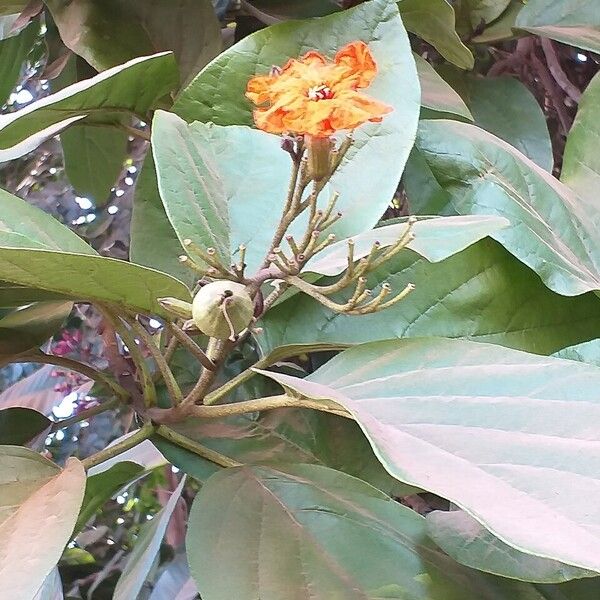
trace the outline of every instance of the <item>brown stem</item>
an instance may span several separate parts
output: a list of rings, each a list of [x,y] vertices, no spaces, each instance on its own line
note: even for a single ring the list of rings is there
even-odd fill
[[[549,39],[545,38],[541,38],[541,46],[545,56],[550,73],[556,82],[561,88],[574,102],[579,103],[581,96],[581,92],[569,79],[562,67],[553,42]]]

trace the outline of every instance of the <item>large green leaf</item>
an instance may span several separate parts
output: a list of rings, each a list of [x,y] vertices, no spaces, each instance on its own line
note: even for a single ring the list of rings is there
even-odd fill
[[[600,52],[600,14],[596,0],[529,0],[520,12],[516,22],[517,27],[532,33],[595,52]]]
[[[69,315],[73,306],[71,302],[59,301],[52,302],[41,302],[30,305],[11,312],[0,320],[0,355],[6,355],[17,354],[38,347],[59,329]]]
[[[64,299],[62,295],[55,293],[10,283],[0,281],[0,307],[16,308],[33,302]]]
[[[169,521],[180,497],[185,481],[184,476],[179,485],[173,492],[167,503],[154,517],[150,522],[145,523],[142,527],[132,551],[116,585],[113,597],[114,600],[130,600],[137,597],[140,592],[157,555]]]
[[[234,142],[226,137],[229,130],[199,123],[189,124],[174,114],[158,110],[153,120],[152,135],[152,149],[156,166],[158,186],[167,215],[181,243],[186,239],[190,239],[202,248],[214,247],[223,264],[231,265],[229,202],[233,208],[245,200],[249,188],[263,202],[263,196],[247,179],[241,187],[240,180],[231,173],[222,173],[227,169],[241,170],[251,178],[255,172],[240,156],[245,151],[266,163],[275,176],[281,175],[266,157],[261,155],[255,146],[245,140],[243,134],[251,130],[241,129],[242,137]],[[257,230],[256,222],[246,217],[245,226]],[[237,160],[233,161],[222,154],[232,149]],[[264,181],[264,187],[268,194],[270,181]],[[272,236],[272,230],[264,225],[267,234]],[[275,208],[275,217],[280,218]],[[248,240],[248,245],[254,245]]]
[[[31,49],[40,29],[39,22],[36,21],[29,24],[25,29],[15,36],[0,40],[0,106],[5,103],[19,80],[23,63]]]
[[[50,215],[0,188],[0,202],[2,209],[0,216],[0,247],[25,248],[55,250],[84,254],[97,255],[95,251],[77,235]]]
[[[516,550],[496,537],[465,511],[434,511],[428,514],[426,518],[429,536],[449,555],[463,565],[500,576],[531,582],[548,583],[559,583],[573,579],[595,576],[595,572],[569,566],[554,560],[539,557]]]
[[[331,58],[343,44],[359,39],[369,44],[379,68],[379,73],[367,93],[395,108],[381,123],[364,125],[355,132],[355,142],[331,182],[331,187],[340,193],[340,206],[346,207],[344,225],[351,234],[367,229],[376,223],[392,198],[414,139],[413,134],[419,111],[419,84],[408,40],[395,5],[387,0],[371,0],[352,9],[317,19],[277,24],[247,37],[222,54],[205,68],[180,95],[172,109],[187,121],[211,121],[220,125],[252,125],[252,105],[243,95],[248,81],[253,75],[267,73],[272,65],[281,65],[311,49],[317,49]],[[263,173],[272,158],[261,156]],[[282,187],[288,177],[279,175]]]
[[[572,296],[600,288],[600,250],[593,244],[597,238],[596,215],[597,207],[583,201],[570,190],[507,143],[475,126],[454,121],[422,121],[416,145],[438,183],[447,194],[452,209],[459,214],[494,214],[507,217],[512,225],[492,235],[514,255],[537,272],[548,287],[561,294]]]
[[[277,467],[258,466],[229,469],[215,475],[201,488],[192,507],[186,544],[191,571],[204,600],[229,600],[236,598],[270,600],[378,600],[383,598],[403,600],[487,600],[506,598],[513,600],[541,600],[541,596],[524,584],[487,576],[464,568],[439,551],[427,538],[424,519],[365,483],[340,472],[314,465],[286,465]]]
[[[553,164],[552,147],[545,116],[536,99],[523,83],[511,76],[492,78],[481,78],[469,77],[465,82],[464,98],[473,114],[475,124],[512,145],[545,170],[551,172]]]
[[[492,240],[485,240],[440,263],[433,264],[409,251],[405,251],[369,278],[368,285],[375,290],[385,279],[398,291],[411,281],[417,288],[402,302],[381,312],[360,317],[335,314],[310,297],[299,294],[271,309],[260,322],[264,330],[257,338],[264,353],[280,346],[305,343],[353,344],[396,337],[413,337],[435,335],[450,337],[466,337],[545,354],[553,352],[565,346],[600,336],[600,303],[593,293],[575,298],[566,298],[551,291],[528,269]],[[337,296],[338,301],[348,300],[351,291]]]
[[[115,128],[84,125],[74,125],[61,134],[61,140],[65,162],[65,170],[69,181],[79,195],[93,199],[97,206],[104,206],[110,195],[110,191],[122,170],[127,151],[127,134]]]
[[[82,465],[76,458],[69,458],[63,470],[34,451],[16,446],[1,446],[0,451],[0,586],[7,598],[33,598],[47,576],[58,561],[71,535],[83,496],[85,484],[85,473]]]
[[[596,144],[600,131],[600,111],[598,107],[600,100],[600,75],[596,75],[589,83],[580,100],[577,114],[567,138],[567,142],[565,147],[561,175],[561,180],[591,204],[595,205],[597,201],[596,189],[600,182],[600,159],[596,151]]]
[[[473,117],[471,113],[462,99],[456,91],[440,77],[430,63],[417,54],[414,54],[421,90],[421,103],[423,107],[440,112],[452,113],[472,121]]]
[[[600,383],[600,367],[549,357],[541,357],[492,345],[439,338],[406,339],[366,344],[345,350],[304,380],[272,372],[270,376],[285,386],[308,397],[332,399],[350,411],[364,430],[380,460],[396,478],[443,496],[468,512],[499,538],[517,549],[597,572],[600,568],[600,511],[596,509],[600,495],[600,434],[594,424],[600,414],[597,390]]]
[[[258,414],[244,415],[214,422],[203,419],[188,419],[183,423],[173,425],[173,429],[190,439],[244,464],[300,462],[328,466],[360,478],[389,495],[402,496],[415,491],[390,477],[377,461],[361,431],[352,420],[318,412],[282,409]],[[166,441],[157,436],[153,441],[169,461],[202,482],[219,469],[215,465],[201,459],[193,453]]]
[[[453,6],[446,0],[401,0],[398,4],[401,16],[406,28],[432,45],[450,62],[463,69],[473,69],[474,59],[470,51],[462,42],[455,29],[455,15]]]
[[[187,287],[181,282],[164,273],[120,260],[104,257],[36,249],[0,248],[0,279],[19,284],[45,289],[63,294],[75,300],[84,301],[92,301],[116,304],[129,309],[161,315],[166,313],[156,299],[168,296],[189,300],[190,293]]]
[[[136,183],[131,226],[130,261],[162,271],[175,277],[192,287],[198,275],[190,269],[183,266],[178,257],[183,254],[183,249],[169,221],[159,194],[155,168],[152,153],[148,151]]]
[[[97,120],[103,111],[110,115],[120,111],[124,111],[143,116],[155,105],[156,101],[173,89],[177,84],[177,69],[172,53],[161,53],[153,55],[137,58],[103,72],[87,80],[81,81],[65,88],[56,93],[38,100],[16,112],[0,116],[0,162],[14,158],[31,150],[46,138],[56,133],[68,123],[81,118],[92,112]]]
[[[13,407],[0,410],[0,445],[24,445],[28,443],[44,431],[51,425],[51,421],[41,413],[37,411],[20,407]]]
[[[85,493],[75,527],[76,532],[80,531],[91,517],[99,510],[106,501],[138,476],[144,470],[142,466],[136,463],[127,461],[122,461],[116,463],[108,469],[94,475],[89,475],[87,479]]]
[[[220,27],[216,18],[211,0],[79,0],[75,4],[61,0],[46,0],[47,4],[60,32],[61,38],[65,45],[81,56],[99,71],[113,67],[138,56],[166,50],[173,50],[184,82],[193,76],[217,54],[221,47]]]

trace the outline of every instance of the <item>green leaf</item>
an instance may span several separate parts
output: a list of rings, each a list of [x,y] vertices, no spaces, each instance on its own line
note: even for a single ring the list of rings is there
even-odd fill
[[[0,248],[0,279],[23,285],[34,286],[63,294],[75,300],[84,301],[92,301],[116,304],[123,308],[166,316],[167,315],[156,299],[169,296],[187,300],[191,298],[188,288],[181,282],[164,273],[120,260],[104,257],[34,249]]]
[[[453,217],[427,218],[417,221],[412,227],[415,238],[409,242],[406,247],[431,262],[440,262],[472,245],[478,241],[509,225],[506,219],[497,217],[477,216]],[[374,243],[378,243],[383,249],[396,243],[407,231],[406,218],[402,222],[382,226],[354,237],[354,259],[357,260],[368,255]],[[307,263],[305,271],[331,276],[340,274],[347,268],[348,240],[342,240],[326,248]]]
[[[29,2],[29,0],[0,0],[0,15],[5,15],[18,13],[22,12]]]
[[[102,71],[139,56],[154,52],[170,50],[174,52],[180,71],[182,81],[187,81],[219,53],[221,46],[220,27],[210,0],[94,0],[80,0],[76,3],[66,3],[61,0],[46,0],[47,4],[59,30],[61,38],[67,47],[81,56],[97,70]]]
[[[269,25],[283,20],[294,19],[304,19],[314,17],[319,17],[329,15],[340,10],[340,5],[334,0],[250,0],[248,3],[248,13]]]
[[[311,398],[333,400],[350,411],[361,426],[386,469],[397,478],[450,500],[482,523],[492,533],[516,549],[598,572],[600,567],[599,511],[590,510],[600,495],[599,467],[600,461],[600,435],[594,426],[600,412],[597,391],[600,381],[600,367],[548,357],[542,357],[487,344],[439,338],[423,338],[366,344],[345,350],[304,380],[270,372],[271,377],[286,387]]]
[[[509,5],[510,0],[464,0],[464,7],[461,9],[466,12],[473,28],[477,28],[482,23],[490,23],[499,17]]]
[[[523,581],[543,583],[559,583],[577,578],[592,577],[598,573],[569,566],[554,560],[543,558],[522,552],[508,545],[492,534],[466,512],[457,510],[448,512],[434,511],[425,516],[429,535],[440,548],[459,563],[485,572]]]
[[[489,44],[514,38],[517,35],[514,30],[517,18],[524,5],[520,0],[511,0],[509,5],[501,16],[493,22],[488,25],[481,34],[475,36],[472,41],[476,43]]]
[[[239,179],[222,175],[220,171],[230,163],[223,155],[229,141],[223,135],[223,129],[197,123],[190,125],[172,113],[157,111],[153,120],[152,135],[152,147],[156,168],[158,185],[167,215],[181,243],[186,239],[190,239],[201,248],[214,247],[222,263],[228,266],[231,262],[230,249],[230,230],[228,203],[243,200],[235,197],[236,192],[247,192],[243,187],[240,191]],[[238,156],[245,147],[248,152],[256,153],[256,148],[242,141],[233,148]],[[252,174],[253,170],[244,168],[245,173]],[[246,223],[255,229],[257,223]],[[239,158],[234,167],[240,169]]]
[[[155,105],[156,101],[171,91],[177,85],[177,73],[174,59],[172,53],[161,53],[134,59],[124,64],[107,70],[87,80],[81,81],[65,88],[56,93],[36,101],[16,112],[0,116],[0,162],[15,158],[31,150],[49,136],[54,135],[69,123],[82,118],[90,112],[94,113],[96,121],[104,112],[108,114],[123,111],[143,116]]]
[[[175,559],[168,564],[161,574],[152,590],[149,600],[196,600],[198,593],[194,582],[190,575],[187,563],[187,557],[184,555],[178,555]]]
[[[157,513],[152,520],[143,525],[134,547],[116,585],[113,596],[114,600],[130,600],[139,594],[158,552],[171,516],[179,500],[185,481],[184,476],[177,488],[172,494],[164,508]]]
[[[81,463],[76,458],[69,458],[63,470],[34,451],[16,446],[1,446],[0,452],[0,586],[7,598],[33,598],[47,576],[58,561],[71,535],[83,496],[85,484],[85,472]]]
[[[76,532],[81,530],[93,515],[101,508],[104,503],[121,489],[131,482],[144,470],[142,466],[136,463],[127,461],[123,461],[114,464],[112,467],[95,475],[88,476],[86,486],[85,493],[75,528]]]
[[[460,116],[472,121],[473,116],[460,96],[448,83],[446,83],[429,63],[415,52],[414,57],[419,79],[421,90],[421,105],[435,111],[450,113]]]
[[[351,420],[314,411],[280,409],[259,414],[252,414],[229,418],[215,422],[204,419],[187,419],[184,423],[172,425],[172,429],[196,442],[242,463],[291,463],[298,462],[328,466],[365,480],[388,495],[403,496],[415,492],[414,488],[404,485],[390,477],[377,461],[361,431]],[[153,441],[169,461],[200,481],[204,481],[220,468],[202,459],[195,454],[156,436]]]
[[[409,281],[417,287],[403,301],[381,312],[359,317],[332,313],[315,300],[301,293],[271,309],[259,322],[264,331],[257,336],[261,349],[265,354],[283,345],[322,343],[347,345],[396,337],[442,336],[449,337],[465,337],[544,354],[554,352],[565,346],[600,336],[600,303],[593,293],[574,298],[566,298],[551,291],[528,269],[492,240],[485,240],[440,263],[433,264],[407,250],[369,277],[367,286],[376,292],[383,281],[388,281],[394,290],[401,290]],[[347,301],[351,290],[332,297],[338,301]]]
[[[136,182],[131,227],[130,260],[135,263],[162,271],[169,274],[185,283],[191,288],[197,279],[197,274],[190,269],[183,266],[178,257],[183,254],[183,249],[168,219],[159,194],[152,152],[147,152],[140,174]]]
[[[592,242],[597,238],[592,210],[598,209],[583,202],[570,190],[507,143],[474,126],[454,121],[422,121],[416,145],[438,183],[448,195],[453,210],[460,214],[494,214],[506,217],[511,221],[511,226],[491,235],[520,260],[533,269],[550,289],[565,295],[572,296],[600,288],[600,253]]]
[[[13,311],[0,319],[0,355],[15,355],[38,347],[57,331],[63,324],[71,312],[73,306],[71,302],[56,301],[52,302],[39,302]]]
[[[588,363],[600,367],[600,341],[597,339],[564,348],[554,353],[553,356],[560,358],[578,361]]]
[[[49,214],[0,188],[0,203],[2,207],[2,213],[0,217],[0,247],[23,248],[35,248],[96,255],[95,251],[77,235]]]
[[[596,144],[600,131],[598,102],[600,101],[600,75],[596,75],[589,83],[580,100],[576,117],[568,135],[563,157],[563,162],[560,180],[592,205],[596,204],[597,196],[595,191],[600,181],[600,160],[596,152]]]
[[[0,444],[5,445],[25,445],[31,441],[40,434],[50,427],[51,421],[41,413],[30,409],[18,407],[12,407],[0,411]]]
[[[65,170],[69,181],[79,195],[93,199],[97,206],[103,206],[109,198],[110,192],[123,168],[123,164],[127,153],[127,134],[115,128],[80,125],[74,125],[61,134],[61,140],[65,164]]]
[[[0,307],[16,308],[34,302],[56,300],[62,299],[65,297],[55,293],[5,282],[0,282]]]
[[[46,578],[34,597],[33,600],[63,600],[63,588],[58,567],[54,567]]]
[[[436,48],[440,54],[450,62],[463,69],[472,69],[474,65],[474,59],[472,53],[462,42],[455,29],[455,15],[453,6],[446,0],[401,0],[398,4],[399,10],[406,29],[420,37]]]
[[[132,448],[97,465],[88,470],[88,476],[93,477],[105,472],[117,465],[124,462],[132,463],[141,466],[146,473],[164,465],[168,463],[163,456],[149,440],[145,440]],[[132,431],[112,441],[109,447],[132,435],[136,431]]]
[[[464,98],[471,110],[476,125],[497,136],[510,144],[548,172],[552,171],[553,161],[552,146],[545,116],[536,99],[524,84],[512,77],[505,76],[494,78],[481,78],[469,77],[466,82],[466,94]]]
[[[248,80],[254,75],[267,73],[272,65],[281,65],[311,49],[316,49],[331,57],[345,44],[359,39],[368,43],[378,65],[379,73],[368,94],[391,105],[394,109],[381,123],[364,125],[355,132],[355,142],[331,182],[331,188],[339,192],[341,209],[345,214],[345,236],[373,227],[387,207],[394,194],[408,154],[413,144],[413,133],[419,114],[419,84],[408,40],[395,6],[387,0],[371,0],[352,9],[317,19],[281,23],[260,31],[243,39],[208,65],[179,96],[172,110],[187,121],[211,121],[219,125],[253,125],[251,104],[244,96]],[[278,172],[269,162],[272,158],[258,155],[267,142],[256,149],[256,160],[262,160],[262,172]],[[281,187],[289,177],[278,174],[278,180]],[[280,150],[281,160],[290,159]],[[279,207],[286,197],[279,196]],[[377,187],[371,184],[376,179]]]
[[[36,38],[39,34],[40,26],[39,22],[35,21],[28,25],[25,29],[15,36],[0,40],[0,106],[5,104],[11,93],[19,80],[23,63],[30,51]]]
[[[551,142],[544,114],[536,99],[526,86],[516,79],[507,76],[483,78],[467,74],[448,66],[440,66],[440,72],[448,82],[460,95],[471,111],[475,124],[509,143],[550,173],[553,165],[553,158]]]
[[[420,600],[490,600],[500,598],[541,600],[541,596],[530,592],[529,586],[495,578],[465,569],[440,552],[427,537],[423,518],[362,481],[333,470],[313,465],[287,465],[275,467],[251,466],[225,470],[211,477],[197,495],[191,510],[186,544],[191,571],[204,600],[229,600],[233,598],[259,598],[263,600],[376,600],[386,598]]]
[[[516,26],[531,33],[556,40],[567,44],[600,53],[600,15],[596,0],[580,0],[576,2],[561,0],[529,0],[520,12],[516,22]]]

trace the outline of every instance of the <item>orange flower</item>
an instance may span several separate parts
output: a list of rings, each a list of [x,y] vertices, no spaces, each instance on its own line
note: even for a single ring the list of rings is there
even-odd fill
[[[291,58],[282,69],[275,69],[271,75],[254,77],[248,82],[246,96],[258,107],[254,112],[255,123],[259,129],[275,134],[286,133],[301,134],[318,137],[328,137],[340,130],[352,130],[366,122],[380,122],[383,115],[392,111],[391,107],[355,90],[369,86],[378,72],[376,64],[368,47],[364,42],[356,41],[345,46],[337,52],[333,62],[329,62],[318,52],[310,51],[298,60]]]

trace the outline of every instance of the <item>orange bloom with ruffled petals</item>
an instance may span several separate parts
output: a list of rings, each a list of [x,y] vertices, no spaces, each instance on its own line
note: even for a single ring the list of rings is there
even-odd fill
[[[275,134],[288,133],[318,137],[328,137],[340,130],[353,130],[365,122],[380,122],[383,115],[393,110],[390,106],[356,91],[370,85],[377,73],[377,66],[367,45],[363,42],[357,41],[344,46],[335,56],[333,62],[329,62],[318,52],[310,51],[299,59],[290,59],[282,69],[274,69],[271,75],[254,77],[248,82],[246,96],[258,107],[254,112],[255,123],[259,129]]]

